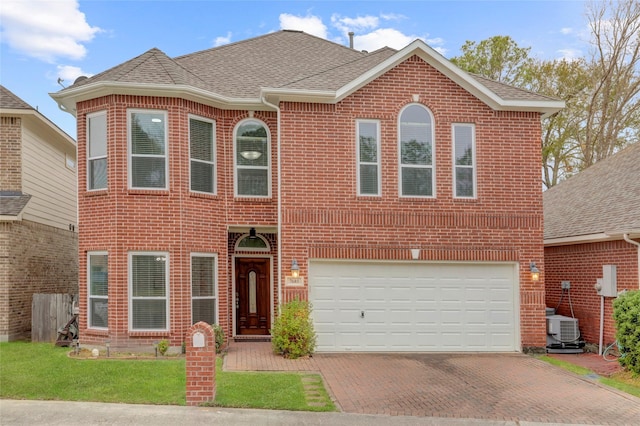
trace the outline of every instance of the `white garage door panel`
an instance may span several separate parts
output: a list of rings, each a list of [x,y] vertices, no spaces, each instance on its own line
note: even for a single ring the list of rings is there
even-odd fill
[[[313,304],[313,315],[318,351],[515,351],[518,346],[517,323],[517,285],[515,264],[452,264],[339,262],[311,261],[309,268],[310,299]]]

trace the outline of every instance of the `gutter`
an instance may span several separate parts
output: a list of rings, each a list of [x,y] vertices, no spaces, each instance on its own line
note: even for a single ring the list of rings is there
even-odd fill
[[[627,242],[638,247],[637,251],[638,251],[638,287],[640,290],[640,243],[637,242],[631,239],[630,238],[628,233],[624,233],[623,235],[623,239]]]
[[[281,185],[281,110],[278,106],[267,101],[265,96],[261,96],[261,100],[263,104],[276,110],[277,116],[277,135],[276,139],[277,149],[277,250],[278,260],[277,264],[278,270],[277,276],[278,296],[278,306],[282,306],[282,233],[282,208]]]

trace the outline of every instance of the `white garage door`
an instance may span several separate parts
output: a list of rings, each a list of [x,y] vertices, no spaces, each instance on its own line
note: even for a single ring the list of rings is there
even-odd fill
[[[313,304],[313,316],[318,351],[482,351],[486,352],[515,351],[519,347],[518,332],[518,287],[515,264],[496,264],[436,263],[324,261],[310,261],[309,280],[310,300]]]

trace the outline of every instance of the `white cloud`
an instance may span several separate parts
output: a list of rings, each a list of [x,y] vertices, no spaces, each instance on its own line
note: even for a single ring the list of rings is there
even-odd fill
[[[222,45],[229,44],[231,41],[232,33],[228,32],[226,36],[221,36],[217,37],[214,41],[214,46],[217,47]]]
[[[365,16],[353,18],[347,17],[343,17],[338,14],[332,14],[331,19],[332,25],[346,35],[349,31],[360,32],[366,30],[378,28],[379,24],[379,18],[374,16]]]
[[[422,37],[411,35],[406,35],[396,29],[390,28],[380,28],[366,34],[354,36],[354,47],[359,50],[373,51],[386,46],[399,50],[405,47],[417,38],[425,39]]]
[[[86,55],[86,49],[83,44],[92,40],[95,34],[102,30],[98,27],[92,27],[86,22],[85,15],[79,11],[79,3],[75,0],[44,1],[40,0],[23,0],[19,1],[5,1],[0,9],[0,19],[3,42],[7,44],[12,48],[25,54],[52,63],[58,56],[76,60],[81,59]]]
[[[565,49],[560,49],[556,51],[560,55],[559,59],[564,59],[568,61],[571,61],[576,60],[583,57],[583,54],[581,50],[577,49],[572,49],[569,48]]]
[[[563,28],[560,31],[561,34],[566,35],[572,34],[575,31],[571,28],[567,27]]]
[[[391,13],[385,14],[384,13],[380,15],[381,18],[388,21],[399,21],[407,19],[408,18],[404,15]]]
[[[327,28],[319,17],[311,15],[308,15],[304,17],[283,13],[279,15],[280,27],[282,29],[300,30],[318,37],[326,39],[328,38]]]

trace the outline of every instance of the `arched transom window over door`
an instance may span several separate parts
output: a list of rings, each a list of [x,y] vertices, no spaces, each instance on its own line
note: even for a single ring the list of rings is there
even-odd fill
[[[270,197],[270,169],[269,132],[265,124],[255,119],[247,119],[238,124],[234,133],[235,193],[235,195],[245,197]]]
[[[402,197],[434,197],[435,179],[435,164],[433,144],[434,139],[433,132],[433,119],[430,111],[425,107],[419,104],[410,104],[401,111],[399,118],[399,145],[400,167],[399,190]]]

